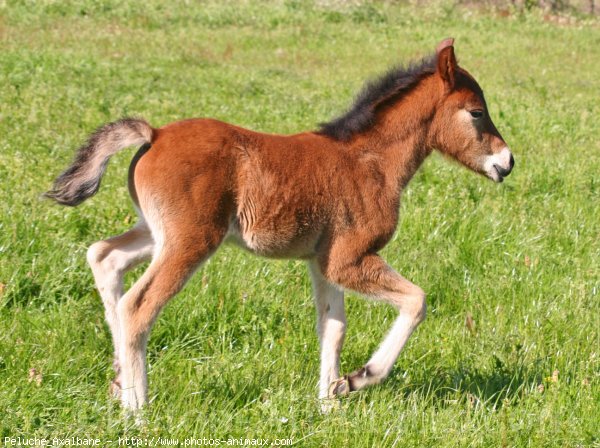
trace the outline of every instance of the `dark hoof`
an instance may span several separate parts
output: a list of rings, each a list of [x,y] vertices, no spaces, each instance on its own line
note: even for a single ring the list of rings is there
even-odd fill
[[[334,398],[338,397],[347,396],[351,390],[350,384],[347,376],[335,380],[330,384],[328,394],[329,398]]]

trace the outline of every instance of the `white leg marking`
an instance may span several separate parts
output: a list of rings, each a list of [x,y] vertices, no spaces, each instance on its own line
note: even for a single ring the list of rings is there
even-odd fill
[[[136,300],[142,296],[154,277],[156,261],[155,258],[146,271],[118,303],[117,310],[121,339],[119,347],[118,357],[121,369],[120,379],[121,383],[121,399],[124,410],[134,411],[138,410],[146,403],[147,395],[146,347],[151,324],[147,325],[142,334],[135,332],[136,324],[132,319],[135,315]]]
[[[340,354],[345,336],[346,322],[343,291],[328,282],[324,279],[316,262],[312,260],[309,264],[317,313],[317,330],[319,338],[321,351],[320,360],[319,399],[327,398],[330,384],[339,377],[340,361]]]
[[[378,349],[373,355],[366,365],[369,378],[365,378],[366,382],[365,385],[378,383],[388,375],[397,359],[400,353],[413,332],[421,322],[425,319],[426,311],[425,294],[416,286],[415,292],[410,295],[405,295],[398,300],[400,313],[393,325],[391,329]]]
[[[122,404],[124,409],[134,411],[139,409],[147,402],[147,374],[145,361],[146,359],[146,350],[148,334],[137,337],[124,337],[121,345],[119,357],[121,368],[121,396]],[[121,330],[125,336],[128,327],[127,322],[121,322]]]
[[[400,314],[395,321],[390,331],[378,349],[367,363],[368,370],[378,379],[383,379],[388,375],[407,341],[418,324],[413,317],[404,314]]]

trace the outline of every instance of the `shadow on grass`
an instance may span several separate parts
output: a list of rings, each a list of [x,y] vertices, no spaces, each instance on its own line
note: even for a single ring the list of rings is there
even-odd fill
[[[411,374],[407,382],[397,371],[383,385],[387,387],[399,389],[405,399],[416,396],[420,401],[427,401],[436,406],[443,407],[452,403],[466,401],[475,406],[480,404],[498,409],[508,402],[513,403],[520,401],[527,393],[535,390],[543,381],[543,368],[537,363],[528,366],[504,364],[499,358],[494,357],[495,366],[479,366],[467,365],[452,369],[440,368],[416,372],[416,376]]]

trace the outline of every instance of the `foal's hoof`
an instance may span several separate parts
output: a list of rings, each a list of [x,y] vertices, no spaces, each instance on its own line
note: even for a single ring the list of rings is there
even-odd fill
[[[349,381],[347,376],[336,379],[330,384],[328,394],[329,398],[334,398],[339,397],[346,396],[350,393],[351,389]]]

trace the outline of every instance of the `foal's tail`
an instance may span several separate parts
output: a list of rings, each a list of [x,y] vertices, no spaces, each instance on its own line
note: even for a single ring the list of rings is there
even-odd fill
[[[153,141],[154,130],[144,119],[130,118],[125,118],[102,126],[93,133],[84,145],[79,148],[72,163],[55,181],[52,189],[43,195],[63,205],[76,206],[97,193],[103,175],[110,157],[125,147],[136,145],[139,146]]]

